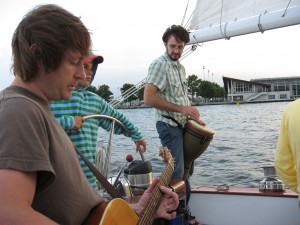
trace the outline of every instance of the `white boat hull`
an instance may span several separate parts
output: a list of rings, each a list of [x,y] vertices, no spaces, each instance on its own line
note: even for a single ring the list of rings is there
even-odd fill
[[[272,192],[260,192],[256,189],[250,188],[238,188],[225,191],[218,191],[212,188],[201,188],[197,189],[193,189],[189,205],[191,212],[202,224],[213,225],[295,225],[300,224],[300,210],[297,195],[288,191],[284,193]]]

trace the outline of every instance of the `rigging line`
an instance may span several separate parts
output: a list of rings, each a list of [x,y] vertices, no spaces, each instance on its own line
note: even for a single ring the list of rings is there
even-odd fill
[[[195,11],[196,10],[194,10],[187,21],[184,27],[186,28],[190,26],[191,22],[191,19]]]
[[[189,55],[193,52],[190,50],[186,52],[182,54],[182,55],[180,59],[183,60],[181,59],[187,58],[185,57]]]
[[[264,31],[261,24],[261,18],[262,14],[260,14],[258,20],[258,28],[261,33],[264,33]]]
[[[185,50],[181,57],[181,60],[185,58],[196,50],[197,47],[201,45],[195,44],[188,48],[186,51]]]
[[[192,17],[193,17],[194,13],[196,9],[196,7],[195,7],[189,18],[184,26],[186,28],[188,28],[190,26]]]
[[[196,43],[194,43],[198,46],[202,47],[203,45],[203,41],[201,45],[198,43],[200,43],[197,39],[195,35],[193,35],[193,37]]]
[[[226,38],[226,37],[223,32],[222,29],[222,23],[223,9],[223,0],[222,0],[221,9],[220,23],[220,29],[221,35],[222,35],[225,40]]]
[[[118,105],[122,102],[123,102],[133,95],[135,94],[141,89],[145,86],[145,83],[144,83],[137,88],[129,93],[125,94],[127,95],[122,95],[118,97],[120,98],[121,96],[121,100],[119,101],[117,100],[113,102],[110,102],[111,106],[114,107]]]
[[[290,0],[282,16],[283,17],[284,17],[289,6],[291,2],[291,0]]]
[[[183,25],[187,11],[189,3],[189,0],[188,1],[185,11],[181,24],[182,27]]]

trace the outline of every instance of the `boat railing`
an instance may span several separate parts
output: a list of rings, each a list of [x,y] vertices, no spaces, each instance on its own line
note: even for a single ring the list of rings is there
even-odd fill
[[[109,102],[113,108],[117,106],[123,102],[130,97],[134,95],[145,86],[146,78],[145,78],[138,83],[127,90],[118,97]]]
[[[110,116],[98,114],[95,114],[86,116],[82,117],[86,120],[87,119],[96,118],[103,119],[107,119],[112,121],[109,133],[108,141],[107,146],[104,146],[102,142],[98,141],[97,144],[97,150],[95,160],[95,164],[96,168],[102,173],[103,177],[104,175],[107,179],[109,176],[110,170],[111,152],[115,127],[116,123],[118,125],[128,133],[129,137],[131,136],[131,133],[125,126],[122,122],[115,118]]]

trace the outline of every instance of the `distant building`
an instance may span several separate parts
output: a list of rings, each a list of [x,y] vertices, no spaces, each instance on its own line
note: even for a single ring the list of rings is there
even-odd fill
[[[232,102],[240,101],[249,102],[272,101],[290,100],[293,99],[300,98],[300,77],[286,77],[270,78],[252,79],[249,81],[241,80],[227,77],[223,77],[224,89],[227,94],[227,101]]]

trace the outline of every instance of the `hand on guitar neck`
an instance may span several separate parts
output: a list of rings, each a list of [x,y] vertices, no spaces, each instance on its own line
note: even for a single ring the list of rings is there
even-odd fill
[[[169,183],[173,171],[174,165],[174,160],[170,154],[164,154],[167,163],[165,168],[159,179],[154,179],[148,189],[144,193],[137,204],[132,204],[130,209],[129,205],[123,200],[121,199],[114,199],[110,202],[105,211],[101,220],[100,224],[103,225],[112,225],[110,224],[119,225],[123,224],[130,225],[147,225],[152,224],[153,220],[158,217],[170,220],[176,217],[176,210],[179,203],[179,199],[177,194],[167,187]],[[133,208],[138,215],[138,216],[134,213]],[[166,148],[164,153],[168,153]]]
[[[161,156],[162,160],[163,161],[167,163],[171,163],[173,166],[175,163],[175,159],[172,157],[171,152],[167,147],[160,147],[159,152],[159,156]],[[181,192],[185,192],[185,185],[184,181],[181,180],[183,179],[170,179],[168,186],[169,186],[174,189],[176,193]]]

